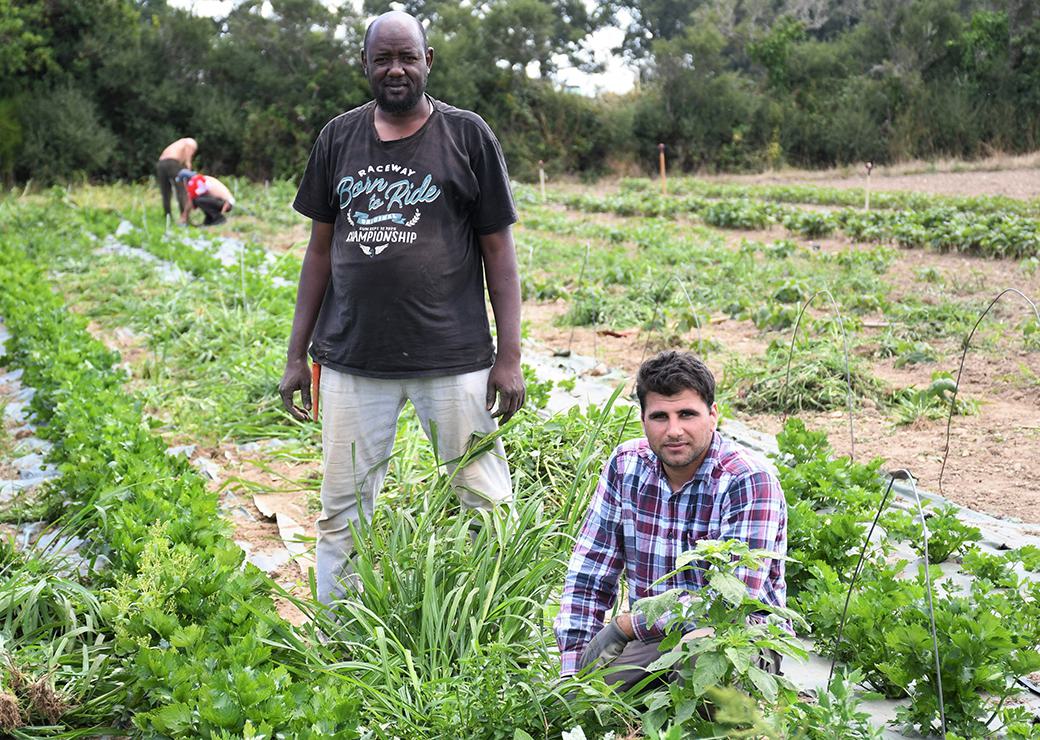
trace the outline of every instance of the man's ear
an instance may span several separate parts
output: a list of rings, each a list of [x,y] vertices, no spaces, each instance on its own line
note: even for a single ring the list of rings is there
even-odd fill
[[[434,51],[433,47],[428,46],[426,50],[426,61],[428,70],[432,68],[434,59]]]

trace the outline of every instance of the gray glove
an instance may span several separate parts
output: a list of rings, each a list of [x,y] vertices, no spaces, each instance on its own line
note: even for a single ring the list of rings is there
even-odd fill
[[[621,629],[616,622],[612,621],[600,630],[587,645],[582,654],[578,664],[579,673],[591,668],[598,668],[609,664],[621,654],[631,640]]]

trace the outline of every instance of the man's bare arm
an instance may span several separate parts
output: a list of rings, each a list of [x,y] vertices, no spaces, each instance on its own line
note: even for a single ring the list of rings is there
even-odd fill
[[[526,391],[520,361],[520,285],[514,243],[510,226],[500,231],[479,237],[488,291],[496,323],[497,343],[497,356],[488,379],[487,392],[487,407],[489,411],[493,408],[497,394],[499,404],[493,416],[501,417],[503,423],[509,420],[525,403]]]
[[[311,374],[307,359],[307,351],[321,304],[324,298],[331,272],[331,247],[334,224],[312,221],[311,235],[302,265],[292,328],[290,336],[285,370],[279,386],[279,392],[286,408],[294,418],[305,422],[309,417],[308,412],[311,408]],[[302,408],[294,404],[294,396],[298,390],[301,395]]]

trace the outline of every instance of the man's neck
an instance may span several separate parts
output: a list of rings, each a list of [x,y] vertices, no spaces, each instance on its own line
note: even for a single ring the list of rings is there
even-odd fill
[[[681,468],[670,467],[661,460],[661,466],[667,481],[673,493],[677,492],[694,478],[707,456],[708,451],[704,451],[706,452],[697,460]]]
[[[425,123],[433,112],[432,102],[424,94],[413,108],[399,113],[389,112],[376,105],[374,117],[374,125],[381,141],[391,141],[408,137],[418,131]]]

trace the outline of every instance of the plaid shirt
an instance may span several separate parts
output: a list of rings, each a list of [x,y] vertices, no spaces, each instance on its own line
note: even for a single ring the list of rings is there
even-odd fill
[[[693,590],[705,586],[704,571],[689,569],[654,586],[654,582],[674,569],[677,556],[701,539],[740,539],[752,547],[786,554],[787,512],[785,498],[775,475],[764,462],[715,432],[709,451],[693,478],[673,493],[659,461],[644,438],[618,445],[605,467],[569,563],[561,605],[554,627],[561,655],[563,676],[575,673],[583,649],[602,626],[605,614],[617,598],[619,575],[625,571],[630,606],[635,601],[676,587]],[[772,605],[785,606],[786,596],[783,561],[768,560],[757,572],[742,567],[736,573],[746,584],[750,596]],[[649,625],[641,612],[633,613],[633,627],[638,640],[651,640],[663,636],[670,614]]]

